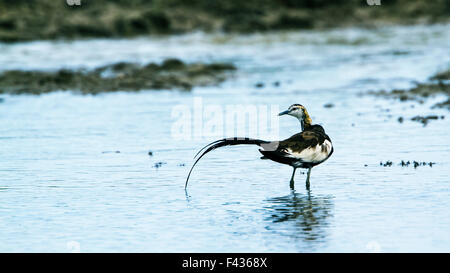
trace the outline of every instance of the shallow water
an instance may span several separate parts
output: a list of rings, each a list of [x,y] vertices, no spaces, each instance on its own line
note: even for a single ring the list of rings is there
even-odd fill
[[[176,57],[188,62],[233,62],[239,71],[220,86],[195,88],[192,92],[168,91],[116,92],[91,96],[68,92],[58,92],[37,96],[18,96],[0,95],[0,204],[0,252],[70,252],[296,252],[450,252],[450,230],[449,127],[447,111],[429,107],[444,98],[432,98],[422,104],[359,95],[369,90],[411,87],[413,81],[422,81],[450,64],[450,27],[444,26],[395,27],[376,30],[356,29],[258,34],[248,36],[208,35],[199,33],[169,38],[140,38],[129,40],[89,40],[70,42],[37,42],[0,45],[0,69],[28,69],[91,68],[118,61],[159,62],[168,57]],[[280,111],[296,102],[307,107],[315,123],[323,124],[336,150],[330,159],[312,170],[310,191],[305,189],[305,174],[297,171],[295,192],[289,189],[290,167],[260,159],[256,146],[224,147],[205,156],[194,169],[187,194],[184,190],[184,183],[196,151],[218,137],[175,139],[171,131],[175,120],[173,112],[177,105],[183,105],[193,112],[194,101],[200,97],[204,106],[248,105],[278,106]],[[277,138],[286,138],[300,130],[299,122],[290,117],[280,117]],[[409,118],[421,114],[446,115],[445,119],[433,120],[425,127]],[[434,166],[402,167],[397,164],[402,160],[436,162]],[[390,168],[378,164],[389,160],[395,162]],[[250,131],[249,137],[270,137]],[[257,82],[265,83],[263,88],[255,88]],[[333,103],[334,107],[324,108],[325,103]],[[402,124],[397,121],[399,116],[406,118]]]

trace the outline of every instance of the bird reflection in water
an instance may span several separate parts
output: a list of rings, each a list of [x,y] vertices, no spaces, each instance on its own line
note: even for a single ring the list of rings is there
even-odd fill
[[[266,229],[281,235],[285,235],[296,239],[300,239],[307,242],[320,241],[325,241],[326,237],[326,228],[329,224],[330,218],[333,214],[333,196],[313,196],[309,190],[306,194],[301,194],[291,190],[291,194],[286,196],[271,198],[265,201],[270,204],[265,208],[269,215],[265,220],[269,222]]]

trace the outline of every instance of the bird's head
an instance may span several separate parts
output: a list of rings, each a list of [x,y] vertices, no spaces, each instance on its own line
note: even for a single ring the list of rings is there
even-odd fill
[[[302,126],[302,130],[303,130],[308,127],[312,124],[312,121],[306,109],[303,105],[299,104],[292,104],[287,110],[280,113],[279,112],[279,116],[285,115],[289,115],[297,118],[300,122]]]
[[[286,115],[290,115],[296,117],[296,118],[301,119],[305,116],[306,110],[306,108],[300,104],[292,104],[287,110],[280,113],[279,112],[279,116]]]

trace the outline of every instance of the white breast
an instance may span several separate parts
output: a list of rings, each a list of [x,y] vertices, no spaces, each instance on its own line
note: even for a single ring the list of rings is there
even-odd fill
[[[325,140],[322,144],[319,144],[313,147],[308,148],[300,152],[301,153],[291,151],[290,149],[287,149],[287,151],[290,155],[290,156],[300,160],[303,162],[314,163],[318,163],[323,161],[327,159],[331,152],[332,148],[332,144],[329,140]]]

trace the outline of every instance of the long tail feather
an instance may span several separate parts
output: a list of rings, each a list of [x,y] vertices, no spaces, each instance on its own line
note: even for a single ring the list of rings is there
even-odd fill
[[[206,145],[198,151],[196,155],[195,154],[194,159],[206,148],[211,145],[215,144],[224,140],[225,139],[220,139],[222,140],[218,140],[210,143]]]
[[[248,145],[256,145],[260,146],[262,144],[266,143],[270,143],[270,142],[262,140],[256,139],[244,138],[240,138],[234,137],[236,138],[227,138],[215,141],[211,143],[210,143],[204,147],[198,152],[194,158],[198,156],[204,149],[206,149],[195,161],[193,165],[190,170],[186,180],[185,189],[186,189],[188,184],[189,178],[193,169],[199,160],[206,154],[211,151],[220,147],[228,146],[233,145],[247,144]]]

